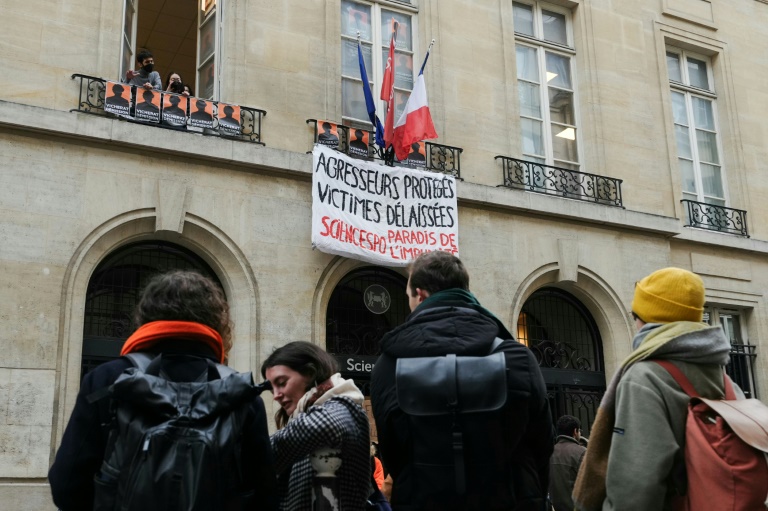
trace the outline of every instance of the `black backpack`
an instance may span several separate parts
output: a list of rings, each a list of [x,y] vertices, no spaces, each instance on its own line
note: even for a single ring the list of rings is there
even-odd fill
[[[161,369],[163,355],[152,356],[144,353],[127,354],[135,367],[127,369],[111,386],[89,397],[89,402],[110,396],[113,416],[103,463],[94,480],[94,511],[160,510],[167,511],[196,511],[257,509],[254,492],[255,481],[243,481],[242,466],[255,460],[242,459],[242,444],[243,426],[252,401],[264,389],[253,385],[251,373],[238,373],[228,367],[206,360],[208,367],[194,382],[171,382]]]
[[[484,487],[490,489],[487,473],[499,475],[506,469],[503,461],[507,447],[504,435],[505,420],[502,409],[507,402],[508,390],[506,360],[503,352],[494,353],[503,341],[497,337],[488,355],[479,357],[449,355],[436,357],[398,358],[396,368],[396,393],[399,406],[408,417],[411,442],[412,471],[407,484],[413,484],[414,490],[428,500],[413,505],[423,505],[425,509],[451,509],[465,505],[467,509],[479,507],[461,500],[469,488],[473,493]],[[494,500],[494,495],[486,495],[482,497]]]

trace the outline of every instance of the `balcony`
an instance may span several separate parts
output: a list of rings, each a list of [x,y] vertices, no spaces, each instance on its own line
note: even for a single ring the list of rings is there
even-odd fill
[[[305,122],[313,128],[313,143],[321,143],[356,158],[367,160],[374,160],[381,163],[390,164],[382,156],[381,151],[376,148],[373,143],[375,136],[374,132],[329,121],[313,119],[309,119]],[[406,160],[400,161],[395,160],[399,166],[421,169],[453,176],[460,180],[460,156],[463,151],[462,148],[439,144],[428,141],[423,141],[419,148],[415,148]],[[325,136],[325,142],[320,141],[320,137]],[[360,138],[361,133],[367,134]],[[357,142],[356,146],[351,141]]]
[[[686,227],[692,227],[749,237],[747,226],[746,211],[684,199],[680,201],[686,207]]]
[[[184,132],[244,141],[264,145],[262,138],[262,120],[267,112],[263,110],[239,105],[240,117],[240,126],[239,133],[233,134],[232,130],[227,130],[220,128],[218,117],[214,114],[211,128],[198,128],[187,125],[181,127],[168,125],[160,122],[152,122],[144,120],[137,120],[129,115],[115,115],[104,110],[105,95],[107,80],[81,74],[73,74],[72,79],[79,80],[79,95],[78,106],[70,111],[122,119],[131,122]],[[175,94],[162,92],[161,96],[164,103],[171,96]],[[218,106],[218,101],[204,100],[216,107]],[[136,97],[135,91],[132,91],[132,97]],[[189,111],[186,111],[187,117],[189,120]],[[195,98],[190,98],[189,104]]]
[[[518,189],[544,194],[618,207],[622,207],[621,185],[622,180],[537,163],[499,155],[494,158],[502,160],[503,172],[503,187]]]

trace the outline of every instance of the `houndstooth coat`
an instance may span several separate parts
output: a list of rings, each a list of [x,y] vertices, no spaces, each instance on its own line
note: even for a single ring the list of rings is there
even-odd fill
[[[280,511],[312,511],[312,488],[314,473],[309,460],[309,454],[322,447],[340,447],[342,462],[337,474],[339,485],[341,511],[357,511],[365,508],[365,503],[372,490],[370,485],[371,477],[369,424],[367,413],[349,397],[335,397],[319,405],[311,406],[308,411],[293,418],[285,427],[274,434],[271,439],[279,481],[280,500]]]

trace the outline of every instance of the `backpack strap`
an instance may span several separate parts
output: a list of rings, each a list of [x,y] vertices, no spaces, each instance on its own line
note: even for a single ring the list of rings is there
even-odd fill
[[[493,342],[491,348],[488,354],[492,354],[496,352],[496,351],[501,345],[504,341],[504,340],[499,337],[496,337]]]
[[[652,360],[660,365],[670,373],[670,374],[680,386],[684,392],[693,398],[701,398],[689,380],[678,367],[668,360]],[[724,400],[736,400],[737,398],[731,381],[725,372],[723,372],[724,388]]]

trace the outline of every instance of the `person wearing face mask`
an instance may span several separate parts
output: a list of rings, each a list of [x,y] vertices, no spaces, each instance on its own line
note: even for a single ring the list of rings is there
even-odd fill
[[[370,451],[369,436],[370,427],[367,415],[362,406],[364,397],[353,381],[341,378],[336,360],[316,345],[306,342],[297,341],[278,348],[266,359],[261,368],[261,375],[271,383],[274,400],[281,406],[275,417],[278,431],[270,437],[278,476],[278,490],[281,511],[303,511],[312,509],[312,490],[314,473],[309,455],[320,448],[338,448],[341,452],[341,465],[337,472],[340,508],[344,510],[362,510],[371,491]]]
[[[126,76],[123,82],[130,85],[150,89],[162,90],[162,81],[159,73],[154,70],[154,59],[152,53],[147,50],[141,50],[137,56],[137,63],[139,67],[138,71],[130,69],[126,72]]]

